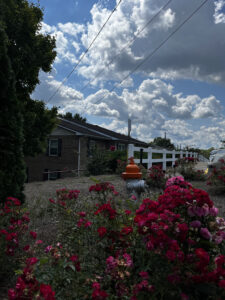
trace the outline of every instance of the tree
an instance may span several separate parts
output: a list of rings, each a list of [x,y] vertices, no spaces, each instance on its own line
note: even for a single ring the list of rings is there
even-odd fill
[[[64,114],[59,114],[59,117],[61,117],[71,121],[78,121],[86,123],[87,120],[79,114],[77,113],[73,115],[71,112],[67,112]]]
[[[174,150],[175,148],[176,147],[172,144],[170,139],[159,137],[155,137],[153,141],[149,143],[149,146],[154,147],[154,146],[158,146],[164,148]]]
[[[0,203],[4,201],[7,196],[15,196],[23,200],[23,185],[25,178],[25,167],[23,157],[23,134],[22,130],[23,126],[22,121],[23,123],[22,115],[20,111],[20,104],[16,96],[15,82],[15,77],[11,67],[10,60],[7,54],[7,37],[0,24],[0,67],[0,97],[1,101],[0,120],[0,135],[1,139],[0,156]]]
[[[57,123],[57,109],[58,108],[54,107],[50,110],[46,109],[45,104],[41,101],[33,100],[29,99],[31,100],[27,101],[23,108],[24,116],[24,128],[26,128],[24,131],[24,156],[34,156],[46,150],[46,142],[47,134],[50,134],[53,129]]]
[[[28,0],[0,0],[0,25],[1,31],[0,64],[1,104],[0,123],[1,139],[4,145],[0,150],[0,201],[4,201],[6,196],[21,197],[25,178],[24,154],[29,155],[33,155],[43,151],[45,141],[47,136],[52,130],[56,123],[57,111],[56,107],[50,110],[46,109],[43,102],[32,100],[30,96],[39,81],[38,77],[40,70],[48,73],[51,69],[51,65],[56,55],[55,49],[55,39],[48,35],[44,35],[40,33],[41,23],[43,16],[43,12],[39,7],[29,3]]]

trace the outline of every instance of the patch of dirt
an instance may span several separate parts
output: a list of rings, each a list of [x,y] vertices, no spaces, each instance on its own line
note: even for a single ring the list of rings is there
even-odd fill
[[[96,181],[109,182],[114,185],[116,189],[120,194],[124,194],[126,190],[125,181],[118,175],[98,175],[100,176],[86,177],[82,177],[66,178],[53,181],[48,181],[28,183],[25,186],[25,191],[26,199],[28,204],[35,202],[39,199],[46,199],[47,203],[49,198],[55,198],[57,189],[65,188],[70,189],[76,189],[80,190],[80,196],[87,196],[89,192],[89,186],[96,184]]]

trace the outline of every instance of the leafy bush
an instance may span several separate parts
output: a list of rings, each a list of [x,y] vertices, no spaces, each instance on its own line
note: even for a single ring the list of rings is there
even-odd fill
[[[87,169],[90,175],[98,175],[105,174],[109,172],[108,161],[107,154],[105,151],[101,151],[97,149],[95,149],[92,154],[92,156],[89,160],[87,165]]]
[[[122,165],[127,163],[127,151],[123,150],[125,151],[117,150],[113,150],[115,151],[107,151],[108,168],[109,168],[111,172],[116,173],[118,174],[119,170],[122,166]]]
[[[56,200],[50,198],[50,203],[58,216],[60,230],[55,244],[46,244],[42,250],[34,248],[28,252],[29,256],[20,264],[23,268],[18,277],[14,288],[9,290],[9,299],[43,299],[47,300],[62,299],[91,299],[95,300],[110,299],[114,300],[119,299],[126,300],[163,299],[224,299],[225,295],[225,230],[225,223],[224,219],[217,217],[218,211],[205,191],[194,188],[180,176],[168,180],[163,194],[158,197],[157,201],[146,198],[140,204],[131,200],[120,201],[114,187],[109,183],[97,183],[89,188],[90,197],[79,202],[79,194],[78,190],[68,191],[64,189],[58,191]]]
[[[124,172],[125,172],[127,164],[127,161],[126,160],[122,160],[118,159],[117,162],[116,174],[120,175]]]
[[[97,149],[95,149],[91,158],[88,163],[87,167],[88,171],[91,175],[99,175],[109,173],[116,173],[120,171],[118,170],[117,169],[118,165],[118,161],[125,162],[126,162],[127,158],[126,157],[126,151],[122,151],[116,150],[117,151],[112,150],[108,151],[101,151]],[[120,169],[121,165],[119,165]]]
[[[149,172],[146,179],[146,182],[150,188],[151,187],[164,188],[165,186],[166,180],[164,171],[162,170],[162,166],[160,165],[153,165],[149,170]]]
[[[177,168],[176,168],[178,173],[179,173],[187,180],[191,180],[204,181],[207,179],[203,170],[196,170],[195,168],[195,164],[196,162],[194,158],[190,157],[186,157],[182,159],[179,159],[176,164]]]

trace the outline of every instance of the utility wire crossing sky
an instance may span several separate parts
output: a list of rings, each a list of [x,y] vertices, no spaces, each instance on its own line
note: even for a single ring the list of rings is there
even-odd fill
[[[45,34],[50,34],[56,37],[57,55],[51,74],[40,73],[40,84],[33,93],[33,98],[46,101],[50,107],[54,105],[58,107],[61,113],[69,111],[73,113],[80,113],[90,122],[122,133],[127,134],[127,119],[131,117],[132,123],[131,136],[147,142],[158,136],[163,137],[166,129],[167,136],[175,144],[205,148],[221,146],[220,141],[225,139],[225,118],[224,114],[225,98],[225,41],[224,37],[225,27],[225,0],[191,0],[187,1],[183,0],[147,0],[143,1],[131,0],[122,1],[94,0],[83,0],[77,1],[67,0],[66,5],[59,0],[49,1],[40,0],[40,6],[44,8],[44,17],[41,32]]]

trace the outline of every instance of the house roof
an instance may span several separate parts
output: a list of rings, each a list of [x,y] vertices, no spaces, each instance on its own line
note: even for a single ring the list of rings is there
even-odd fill
[[[62,118],[58,118],[59,121],[58,126],[62,128],[66,129],[75,133],[78,135],[82,135],[98,139],[108,140],[109,141],[122,142],[128,144],[128,143],[141,145],[146,147],[147,143],[138,140],[128,136],[112,131],[102,127],[88,123],[86,123],[79,121],[70,121]]]

